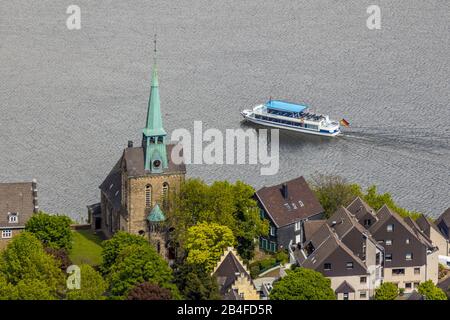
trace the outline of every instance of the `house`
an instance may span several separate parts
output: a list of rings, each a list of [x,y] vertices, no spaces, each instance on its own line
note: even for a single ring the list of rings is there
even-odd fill
[[[159,86],[156,62],[156,58],[152,74],[151,90],[144,128],[142,132],[142,145],[133,147],[133,142],[129,142],[118,161],[100,186],[101,203],[88,206],[89,219],[93,229],[102,233],[106,239],[112,236],[119,230],[146,237],[154,246],[162,256],[170,261],[176,257],[175,246],[171,244],[169,230],[165,228],[163,221],[172,204],[171,197],[178,192],[185,178],[186,168],[182,161],[172,159],[172,151],[175,145],[167,143],[166,132],[163,127],[160,105]],[[182,159],[182,151],[180,147],[176,153]]]
[[[438,272],[438,257],[437,248],[427,236],[421,232],[419,227],[414,226],[409,219],[404,219],[384,205],[376,214],[362,199],[356,198],[347,208],[370,233],[375,240],[384,248],[384,272],[383,281],[396,283],[399,288],[404,288],[406,293],[410,292],[422,282],[427,280],[431,280],[437,284]]]
[[[23,231],[27,222],[33,214],[38,212],[37,184],[35,179],[31,182],[15,183],[0,183],[0,229],[1,233],[0,244],[0,249],[4,249],[12,237]]]
[[[322,219],[324,210],[303,177],[300,177],[281,184],[262,188],[255,193],[255,198],[260,209],[260,214],[262,219],[268,219],[270,226],[269,236],[260,238],[260,248],[267,251],[275,252],[281,249],[288,249],[290,244],[294,244],[301,243],[303,238],[303,225],[305,221]]]
[[[360,225],[355,216],[342,206],[313,233],[305,233],[305,241],[298,247],[294,249],[293,254],[299,266],[312,269],[321,273],[331,280],[331,286],[339,300],[366,300],[372,297],[375,289],[382,281],[382,248],[364,227]],[[308,221],[304,223],[306,231],[312,226],[317,227],[320,223]]]
[[[250,273],[234,248],[228,247],[224,252],[211,275],[216,278],[219,286],[219,292],[224,300],[259,300],[260,296],[255,287],[251,278]]]
[[[435,224],[423,215],[421,215],[415,222],[422,232],[430,239],[434,246],[437,246],[438,250],[439,260],[442,261],[446,261],[450,260],[450,246],[449,239],[445,238],[444,234],[440,231],[436,224]],[[450,267],[450,265],[447,266]]]
[[[439,248],[439,261],[445,265],[450,268],[450,207],[444,213],[439,216],[434,224],[437,228],[445,240],[446,241],[446,245],[442,242],[438,242],[437,244]],[[447,246],[447,250],[443,249]],[[438,244],[441,243],[441,245]]]

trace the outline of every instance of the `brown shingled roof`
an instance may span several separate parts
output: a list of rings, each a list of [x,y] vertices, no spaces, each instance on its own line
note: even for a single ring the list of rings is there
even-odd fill
[[[312,237],[326,221],[327,220],[309,220],[304,222],[304,233],[305,241],[309,241]]]
[[[37,211],[37,203],[34,198],[38,196],[33,191],[33,182],[25,182],[23,183],[0,183],[0,228],[12,227],[19,228],[23,228],[33,213]],[[18,223],[9,223],[9,213],[18,213]]]
[[[282,192],[283,184],[268,187],[264,187],[255,193],[256,195],[275,224],[279,227],[291,224],[303,219],[304,219],[323,213],[324,211],[312,190],[311,190],[303,177],[300,177],[283,183],[287,186],[287,198],[285,198]]]

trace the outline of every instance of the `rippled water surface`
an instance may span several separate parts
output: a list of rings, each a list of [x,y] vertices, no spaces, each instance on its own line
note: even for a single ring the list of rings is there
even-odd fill
[[[205,128],[237,128],[243,125],[238,111],[271,97],[309,104],[313,109],[336,118],[346,117],[352,125],[344,137],[332,140],[283,132],[280,137],[280,172],[274,176],[260,176],[258,166],[188,166],[188,175],[211,181],[217,179],[244,180],[257,188],[301,175],[308,177],[316,171],[341,175],[364,186],[376,184],[382,192],[389,191],[402,206],[436,216],[450,205],[450,183],[449,34],[450,2],[445,0],[377,0],[382,12],[382,30],[372,31],[366,27],[366,9],[373,1],[358,0],[274,1],[92,1],[74,0],[81,8],[81,31],[68,31],[65,25],[67,2],[14,0],[0,2],[0,181],[38,179],[41,208],[53,212],[65,212],[76,218],[86,214],[85,205],[99,200],[98,186],[120,156],[128,140],[140,141],[140,132],[144,124],[151,70],[153,33],[158,32],[160,88],[166,131],[184,127],[192,131],[194,120],[202,120]]]

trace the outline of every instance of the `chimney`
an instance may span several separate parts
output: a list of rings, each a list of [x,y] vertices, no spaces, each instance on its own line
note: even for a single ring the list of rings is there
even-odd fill
[[[337,222],[333,220],[331,224],[331,227],[334,227],[337,223]]]
[[[286,183],[283,183],[282,186],[282,194],[284,198],[284,199],[288,199],[288,187]]]
[[[34,179],[32,181],[32,191],[33,197],[34,213],[37,213],[39,210],[38,202],[37,191],[37,181],[38,180]]]
[[[133,146],[133,141],[129,140],[128,143],[128,148],[132,148]]]

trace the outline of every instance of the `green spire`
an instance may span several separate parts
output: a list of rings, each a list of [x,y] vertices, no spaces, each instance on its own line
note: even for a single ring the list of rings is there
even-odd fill
[[[147,117],[146,122],[146,126],[143,130],[143,145],[145,157],[145,170],[149,171],[152,173],[162,173],[164,169],[168,168],[168,162],[165,139],[166,133],[162,124],[162,118],[160,106],[159,86],[158,81],[156,58],[156,34],[155,37],[155,50],[154,48],[155,55],[152,75],[151,90],[148,105]]]
[[[165,216],[157,203],[153,208],[149,215],[148,214],[147,220],[150,222],[161,222],[165,221]]]
[[[162,124],[162,118],[160,106],[160,101],[158,79],[157,68],[156,61],[155,61],[152,74],[151,90],[148,105],[148,110],[147,115],[146,126],[143,130],[144,135],[149,136],[157,136],[166,135],[165,131]]]

